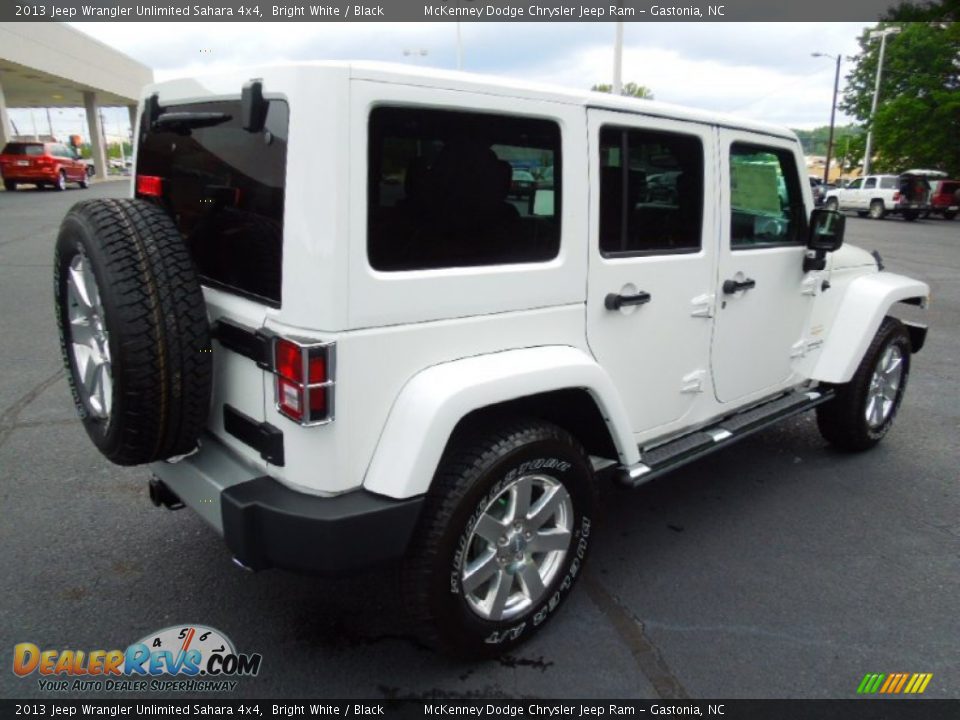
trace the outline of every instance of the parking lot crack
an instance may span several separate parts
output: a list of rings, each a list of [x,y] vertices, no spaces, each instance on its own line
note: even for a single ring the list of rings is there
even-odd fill
[[[595,578],[588,574],[583,578],[583,584],[592,601],[613,626],[630,650],[641,672],[645,676],[661,699],[686,699],[690,696],[664,660],[660,651],[646,635],[643,622],[631,612]]]
[[[65,376],[65,369],[60,369],[51,376],[40,382],[17,400],[0,415],[0,448],[4,445],[10,434],[18,425],[17,421],[20,413],[30,405],[38,396]]]

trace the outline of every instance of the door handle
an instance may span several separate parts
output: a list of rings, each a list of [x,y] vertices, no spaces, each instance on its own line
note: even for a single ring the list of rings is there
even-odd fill
[[[741,281],[730,279],[724,281],[722,287],[724,294],[733,294],[741,290],[753,289],[756,285],[756,281],[753,279],[747,278]]]
[[[623,295],[615,293],[611,293],[606,296],[604,303],[606,308],[613,311],[618,310],[625,306],[640,305],[651,302],[652,297],[649,292],[640,291],[632,295]]]

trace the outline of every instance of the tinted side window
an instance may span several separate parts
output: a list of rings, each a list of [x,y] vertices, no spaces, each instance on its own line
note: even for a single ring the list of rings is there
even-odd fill
[[[600,136],[600,211],[600,248],[603,255],[636,254],[659,252],[689,252],[698,250],[701,244],[704,163],[702,143],[694,136],[663,132],[610,127],[603,127]]]
[[[793,152],[781,149],[736,143],[731,146],[730,166],[731,228],[731,245],[734,249],[790,243],[802,243],[805,237],[806,217]]]
[[[369,131],[368,203],[368,258],[373,269],[391,271],[546,261],[558,256],[560,240],[561,178],[560,130],[556,122],[529,118],[417,108],[379,107],[371,111]]]
[[[870,177],[865,180],[863,187],[865,189],[871,189],[876,187],[876,177]]]
[[[846,188],[851,190],[855,189],[859,189],[862,183],[862,179],[857,179],[851,182]]]

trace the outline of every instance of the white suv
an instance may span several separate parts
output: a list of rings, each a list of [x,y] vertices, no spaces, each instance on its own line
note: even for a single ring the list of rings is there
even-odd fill
[[[170,508],[188,504],[222,534],[239,565],[330,574],[402,559],[404,589],[421,638],[460,655],[492,655],[524,640],[550,619],[580,574],[595,532],[597,487],[608,479],[637,486],[783,418],[814,408],[826,440],[848,450],[866,450],[886,434],[902,401],[912,354],[923,345],[926,329],[888,316],[896,303],[926,304],[926,284],[879,270],[874,256],[842,243],[843,216],[813,207],[801,147],[791,131],[645,101],[543,88],[459,74],[333,63],[264,68],[252,73],[162,83],[147,90],[138,125],[133,199],[79,202],[62,222],[54,275],[62,344],[78,410],[92,441],[113,463],[151,465],[151,499]],[[514,167],[543,179],[521,198],[509,192]]]

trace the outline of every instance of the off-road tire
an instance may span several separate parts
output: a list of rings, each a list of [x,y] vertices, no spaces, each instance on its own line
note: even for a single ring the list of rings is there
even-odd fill
[[[479,428],[454,438],[445,452],[428,493],[419,524],[402,571],[401,590],[418,640],[452,656],[472,658],[496,657],[528,639],[553,617],[582,573],[592,536],[597,493],[591,464],[581,445],[568,433],[557,426],[537,420],[508,422],[497,429]],[[539,600],[517,617],[497,622],[479,617],[468,604],[461,583],[462,563],[466,561],[467,543],[476,520],[512,480],[529,471],[544,474],[562,483],[573,504],[572,538],[561,565]]]
[[[77,410],[92,441],[107,458],[118,465],[136,465],[186,453],[196,447],[197,439],[206,422],[211,394],[212,372],[211,344],[204,300],[195,268],[177,229],[164,209],[141,200],[100,199],[76,203],[62,222],[54,259],[55,304],[62,352]],[[67,280],[72,259],[83,252],[99,289],[110,352],[113,394],[109,415],[98,419],[84,400],[72,351]]]
[[[818,428],[822,436],[833,445],[845,451],[856,452],[867,450],[875,445],[887,434],[895,419],[905,391],[910,371],[911,344],[908,332],[900,321],[886,316],[872,341],[852,379],[847,384],[833,386],[837,396],[816,408]],[[865,417],[868,394],[873,374],[885,351],[892,345],[896,345],[901,352],[903,367],[902,375],[889,416],[879,427],[871,427]]]
[[[883,220],[886,214],[886,210],[882,200],[873,200],[870,204],[868,213],[871,218],[877,220]]]
[[[3,183],[5,191],[11,192],[15,191],[17,187],[17,183],[13,181],[7,180]]]

